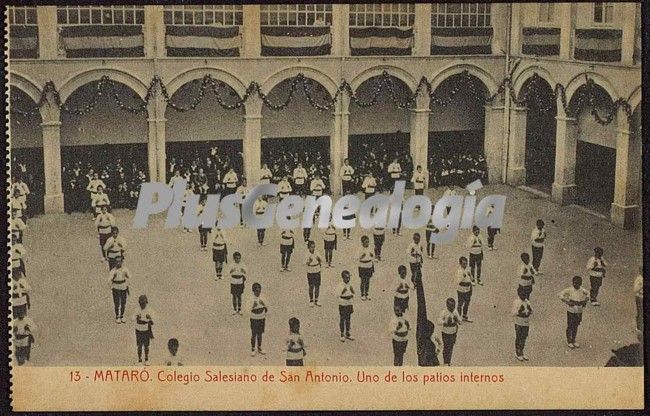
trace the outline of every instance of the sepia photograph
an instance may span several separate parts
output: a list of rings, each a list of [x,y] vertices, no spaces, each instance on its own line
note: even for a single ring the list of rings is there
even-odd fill
[[[604,367],[636,367],[627,390],[634,400],[602,394],[616,408],[643,402],[642,47],[643,2],[516,3],[321,3],[76,5],[58,4],[4,6],[8,174],[10,333],[14,404],[24,410],[56,410],[76,405],[57,403],[57,389],[93,388],[97,398],[142,382],[228,385],[249,405],[237,382],[261,390],[273,374],[280,383],[327,385],[335,398],[343,389],[393,381],[441,384],[491,385],[483,394],[508,387],[509,370],[525,379],[542,367],[550,385],[600,367],[599,374],[624,374]],[[354,396],[337,403],[288,402],[275,398],[258,406],[355,409]],[[32,383],[38,373],[56,367],[60,376]],[[49,391],[49,397],[16,397],[23,391]],[[195,410],[224,410],[214,401],[196,405]],[[571,407],[571,396],[543,407]],[[399,399],[387,397],[378,402],[399,409]],[[586,398],[599,396],[596,388],[583,392]],[[168,403],[146,409],[179,409]],[[416,375],[417,367],[440,367]],[[423,410],[435,403],[422,398]]]

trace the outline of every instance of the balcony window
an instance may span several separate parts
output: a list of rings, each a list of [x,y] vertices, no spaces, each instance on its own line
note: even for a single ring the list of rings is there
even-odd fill
[[[57,6],[57,21],[60,26],[77,25],[144,25],[144,10],[143,6]]]
[[[555,3],[538,3],[538,22],[542,24],[549,24],[554,23],[555,19]]]
[[[351,27],[397,27],[406,28],[413,27],[415,18],[415,4],[350,4],[349,23]]]
[[[260,12],[261,26],[331,26],[332,20],[332,4],[326,4],[272,5],[263,5],[260,5]]]
[[[593,4],[593,22],[596,24],[609,24],[613,23],[613,12],[614,4],[605,2],[597,2]]]
[[[432,27],[450,28],[457,27],[491,27],[491,3],[438,3],[432,5],[432,13],[431,17]]]
[[[243,22],[243,11],[241,5],[201,5],[189,6],[176,5],[172,6],[164,6],[164,21],[166,25],[195,25],[199,26],[203,25],[214,26],[241,26]]]

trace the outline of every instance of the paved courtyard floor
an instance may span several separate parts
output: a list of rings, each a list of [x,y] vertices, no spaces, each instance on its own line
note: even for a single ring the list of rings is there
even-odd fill
[[[392,365],[392,348],[388,325],[392,315],[393,285],[398,264],[407,264],[405,252],[413,231],[404,229],[401,237],[393,237],[388,229],[382,262],[378,263],[371,285],[372,302],[356,300],[351,324],[355,342],[339,342],[337,297],[334,293],[344,267],[352,272],[352,283],[358,288],[359,281],[354,256],[360,245],[359,236],[372,230],[353,229],[352,240],[341,240],[334,256],[336,268],[323,270],[321,293],[322,308],[309,308],[304,259],[308,249],[301,241],[301,230],[296,230],[297,240],[290,272],[280,273],[279,229],[267,230],[267,247],[257,247],[255,229],[225,230],[230,252],[241,251],[250,271],[243,302],[251,296],[251,283],[260,282],[269,305],[264,342],[265,356],[249,357],[250,328],[247,317],[232,316],[228,279],[215,281],[211,253],[199,250],[198,234],[164,229],[162,215],[153,219],[147,229],[135,230],[131,225],[134,211],[118,210],[114,213],[128,247],[125,265],[133,273],[126,315],[134,313],[138,295],[145,293],[158,317],[154,329],[150,362],[161,365],[169,337],[179,338],[185,365],[284,365],[288,319],[293,316],[300,318],[308,355],[304,358],[307,365]],[[631,285],[641,262],[641,231],[625,231],[573,207],[560,207],[543,198],[506,186],[490,186],[480,191],[480,196],[490,193],[507,194],[505,223],[496,243],[498,250],[486,252],[483,268],[485,287],[476,286],[469,310],[474,323],[461,325],[452,364],[456,366],[603,366],[612,348],[636,341],[634,326],[635,303]],[[101,262],[96,231],[89,215],[43,215],[29,220],[24,240],[28,253],[26,264],[28,279],[32,287],[30,315],[39,327],[30,365],[37,366],[88,366],[133,365],[137,360],[133,323],[115,324],[107,264]],[[514,357],[514,328],[510,310],[517,291],[519,254],[530,249],[529,236],[537,217],[546,220],[548,237],[542,268],[545,274],[538,279],[531,300],[534,312],[526,350],[531,360],[523,365]],[[570,285],[572,275],[582,275],[588,288],[585,265],[595,246],[602,246],[610,266],[600,295],[602,307],[587,307],[578,333],[579,350],[569,350],[564,339],[566,314],[557,292]],[[437,247],[438,260],[425,259],[423,271],[429,318],[437,318],[448,296],[456,297],[454,278],[458,257],[468,253],[464,246],[469,230],[463,230],[455,243]],[[414,330],[405,355],[405,365],[417,365]],[[322,232],[316,229],[311,233],[322,253]],[[430,191],[430,195],[435,202],[443,191]],[[413,293],[410,306],[416,305]]]

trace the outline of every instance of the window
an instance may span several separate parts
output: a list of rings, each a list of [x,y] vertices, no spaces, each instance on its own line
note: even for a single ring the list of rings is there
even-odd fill
[[[144,24],[144,10],[143,6],[57,6],[57,21],[59,25],[140,25]]]
[[[539,3],[538,16],[538,23],[553,23],[555,19],[555,3]]]
[[[8,7],[9,23],[10,25],[37,26],[36,6],[12,6]]]
[[[491,27],[491,3],[436,3],[432,5],[432,15],[431,17],[432,27]]]
[[[415,4],[350,4],[349,23],[351,27],[367,27],[371,26],[388,27],[413,27],[415,18]]]
[[[599,24],[609,24],[613,22],[613,11],[614,3],[599,2],[595,2],[593,10],[593,22]]]
[[[176,5],[172,6],[164,6],[164,21],[166,25],[198,25],[221,26],[241,26],[243,21],[243,13],[241,5],[195,5],[189,6]]]
[[[332,22],[332,8],[331,4],[312,4],[278,5],[263,5],[260,5],[260,17],[262,26],[330,26]]]

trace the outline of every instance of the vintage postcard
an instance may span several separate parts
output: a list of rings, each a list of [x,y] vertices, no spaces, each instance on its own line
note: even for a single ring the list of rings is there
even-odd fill
[[[9,255],[11,404],[15,411],[116,410],[640,409],[644,404],[642,202],[642,4],[633,2],[527,3],[243,4],[28,5],[4,5],[8,168]]]

